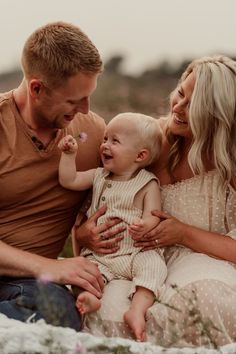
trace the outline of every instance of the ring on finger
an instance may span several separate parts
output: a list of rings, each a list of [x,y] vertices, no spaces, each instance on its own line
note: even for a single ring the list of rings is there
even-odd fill
[[[100,237],[101,241],[107,240],[106,239],[106,238],[104,234],[101,234]]]

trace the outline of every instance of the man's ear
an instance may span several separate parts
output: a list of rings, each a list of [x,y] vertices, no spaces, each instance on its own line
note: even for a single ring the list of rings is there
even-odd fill
[[[136,158],[136,162],[143,162],[149,158],[150,154],[149,150],[145,149],[141,149],[143,150],[140,150]]]
[[[42,90],[43,86],[42,82],[40,80],[36,79],[32,79],[31,81],[30,79],[29,86],[29,90],[30,94],[33,98],[37,98],[40,94]]]

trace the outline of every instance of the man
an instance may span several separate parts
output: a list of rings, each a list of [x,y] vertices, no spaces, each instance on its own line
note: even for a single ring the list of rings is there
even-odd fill
[[[67,326],[79,330],[81,326],[81,318],[75,307],[74,298],[64,285],[71,284],[87,290],[100,298],[103,286],[103,282],[97,267],[82,257],[67,258],[59,260],[58,256],[62,250],[66,239],[75,221],[76,216],[86,196],[85,192],[72,192],[62,188],[58,182],[58,168],[60,152],[57,146],[60,139],[67,134],[77,136],[84,131],[88,137],[87,141],[80,145],[77,161],[77,168],[83,170],[99,166],[99,147],[102,140],[105,123],[101,118],[89,111],[89,99],[96,87],[98,76],[102,69],[102,64],[99,53],[88,37],[76,26],[61,22],[48,24],[38,29],[29,37],[24,46],[22,56],[23,81],[15,90],[0,95],[0,203],[1,207],[0,220],[0,312],[11,318],[25,321],[30,318],[34,320],[41,318],[52,324]],[[42,280],[38,288],[38,279]]]

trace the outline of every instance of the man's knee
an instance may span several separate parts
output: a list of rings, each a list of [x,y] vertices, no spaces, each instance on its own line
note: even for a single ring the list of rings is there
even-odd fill
[[[82,323],[80,314],[75,306],[75,301],[74,297],[70,291],[64,286],[59,285],[54,283],[50,283],[46,284],[38,283],[36,302],[38,311],[45,320],[46,322],[56,326],[69,327],[79,331]]]
[[[0,312],[11,318],[17,319],[25,322],[29,317],[31,321],[36,321],[40,319],[44,319],[48,323],[56,326],[69,327],[79,331],[81,328],[81,317],[75,306],[75,301],[73,296],[69,290],[65,287],[54,283],[40,283],[33,279],[22,279],[24,280],[17,279],[19,280],[11,283],[20,288],[21,292],[16,292],[10,297],[5,298],[5,300],[0,302]]]

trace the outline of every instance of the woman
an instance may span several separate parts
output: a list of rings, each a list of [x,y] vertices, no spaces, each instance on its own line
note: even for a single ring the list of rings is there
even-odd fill
[[[236,62],[226,57],[206,57],[193,61],[184,72],[176,89],[171,96],[169,117],[160,120],[163,133],[163,144],[161,157],[151,169],[159,178],[162,188],[162,205],[164,212],[154,211],[153,214],[162,219],[161,223],[141,240],[135,240],[136,246],[142,246],[145,250],[164,246],[168,272],[168,277],[157,302],[149,309],[146,326],[148,340],[161,345],[210,345],[215,347],[234,341],[236,335],[236,246],[236,179]],[[88,316],[86,325],[91,333],[99,335],[118,336],[132,338],[132,334],[123,321],[123,314],[129,306],[129,300],[122,300],[129,291],[129,281],[115,280],[105,287],[102,306],[99,312]],[[92,249],[104,249],[111,253],[116,241],[116,237],[111,239],[111,232],[105,224],[102,229],[95,226],[100,210],[96,215],[80,228],[77,235],[81,243]],[[104,241],[99,240],[102,233],[108,239]]]

